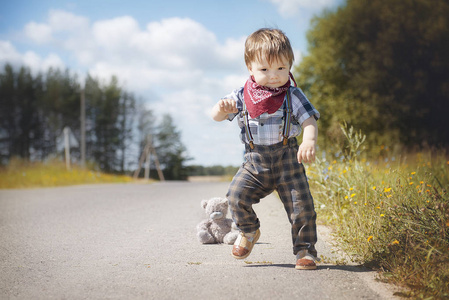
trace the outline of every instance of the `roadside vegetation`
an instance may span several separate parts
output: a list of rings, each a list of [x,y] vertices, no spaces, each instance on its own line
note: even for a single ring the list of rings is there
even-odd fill
[[[72,166],[71,170],[67,170],[63,162],[56,160],[45,162],[28,162],[21,159],[12,159],[7,167],[0,167],[0,189],[36,188],[37,187],[51,187],[72,185],[81,184],[104,183],[121,183],[130,182],[134,179],[128,176],[107,174],[88,169],[81,168],[77,166]]]
[[[333,229],[340,245],[355,261],[380,271],[380,277],[384,280],[407,288],[400,295],[420,299],[449,299],[449,161],[446,153],[434,151],[420,152],[413,154],[392,153],[387,146],[380,146],[380,160],[368,160],[364,148],[365,135],[344,126],[341,127],[347,141],[332,153],[328,153],[309,166],[308,173],[316,201],[316,205],[320,220]]]

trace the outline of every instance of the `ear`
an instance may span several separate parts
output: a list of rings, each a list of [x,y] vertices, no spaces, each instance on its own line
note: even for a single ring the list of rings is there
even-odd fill
[[[204,210],[206,208],[207,204],[207,200],[202,200],[201,202],[201,206]]]

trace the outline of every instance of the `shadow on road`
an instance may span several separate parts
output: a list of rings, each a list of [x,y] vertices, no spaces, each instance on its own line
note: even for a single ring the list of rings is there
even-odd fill
[[[372,270],[362,266],[337,265],[318,265],[316,270],[339,270],[343,271],[359,273],[368,272],[372,272]],[[295,268],[295,264],[276,264],[252,263],[252,264],[244,266],[244,267],[251,268],[268,267],[289,268]]]

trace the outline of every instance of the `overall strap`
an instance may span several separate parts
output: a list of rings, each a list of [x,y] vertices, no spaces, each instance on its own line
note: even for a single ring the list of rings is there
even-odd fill
[[[246,108],[245,102],[243,99],[243,109],[242,114],[243,112],[243,117],[244,121],[246,138],[247,138],[249,145],[251,149],[254,149],[254,140],[250,130],[249,121],[249,114]]]
[[[291,92],[287,91],[284,112],[284,120],[283,141],[283,145],[287,145],[288,141],[288,137],[290,132],[290,128],[292,111],[292,105],[290,93]],[[242,112],[244,121],[245,129],[245,134],[251,149],[254,149],[254,140],[250,130],[249,121],[249,114],[246,108],[245,102],[243,100],[243,110]]]
[[[289,89],[286,94],[286,100],[284,114],[284,121],[283,140],[283,145],[287,145],[289,133],[290,133],[291,116],[292,112],[292,103]]]

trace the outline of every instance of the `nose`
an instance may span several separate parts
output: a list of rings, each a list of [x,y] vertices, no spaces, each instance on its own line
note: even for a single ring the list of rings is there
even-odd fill
[[[214,219],[219,219],[223,218],[223,213],[219,212],[215,212],[211,214],[210,217],[211,219],[216,220]]]
[[[277,71],[273,71],[269,73],[270,79],[276,79],[278,76],[278,72]]]

